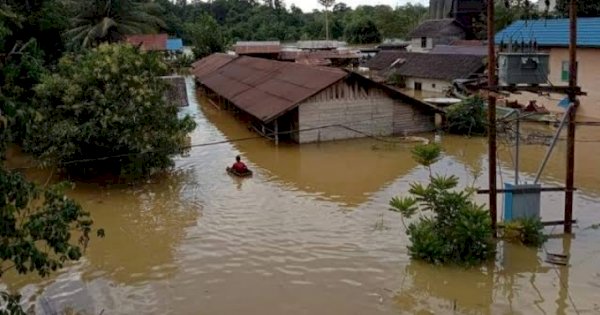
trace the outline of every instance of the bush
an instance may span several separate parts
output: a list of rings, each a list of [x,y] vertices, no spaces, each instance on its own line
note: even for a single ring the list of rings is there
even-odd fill
[[[196,126],[190,117],[178,118],[178,108],[163,97],[168,84],[159,76],[165,75],[168,67],[159,55],[142,52],[130,45],[112,45],[104,44],[79,56],[66,56],[61,59],[55,74],[44,76],[41,84],[36,87],[37,105],[36,119],[32,123],[31,133],[26,141],[25,149],[44,159],[48,159],[82,175],[93,175],[99,172],[139,176],[173,165],[169,155],[182,153],[186,135]]]
[[[478,96],[474,96],[464,100],[457,104],[453,105],[448,108],[446,116],[447,120],[447,130],[451,133],[470,136],[473,135],[485,135],[487,132],[487,111],[484,99]]]
[[[475,265],[491,258],[494,253],[494,244],[490,218],[488,212],[483,206],[475,204],[472,200],[473,190],[456,191],[459,179],[455,176],[437,176],[430,175],[430,182],[426,185],[419,183],[411,183],[409,192],[412,197],[394,198],[390,201],[391,211],[400,212],[403,217],[411,218],[418,212],[424,213],[417,221],[409,224],[406,231],[412,244],[408,247],[409,255],[413,258],[436,264],[450,264]],[[413,152],[418,162],[428,168],[431,175],[431,165],[438,160],[442,150],[435,144],[418,146]]]
[[[547,241],[547,237],[543,232],[544,227],[540,219],[536,217],[529,218],[524,218],[508,222],[503,225],[501,229],[501,238],[510,242],[515,242],[532,247],[540,247]]]

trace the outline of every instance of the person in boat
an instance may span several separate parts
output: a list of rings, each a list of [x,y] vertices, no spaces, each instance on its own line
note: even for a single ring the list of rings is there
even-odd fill
[[[248,171],[248,169],[246,165],[242,162],[241,163],[241,158],[238,154],[238,156],[236,156],[236,162],[232,165],[231,169],[236,172],[241,174],[249,172]]]

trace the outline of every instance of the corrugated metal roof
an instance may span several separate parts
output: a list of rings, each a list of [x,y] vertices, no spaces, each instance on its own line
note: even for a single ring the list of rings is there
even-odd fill
[[[436,54],[451,54],[466,55],[470,55],[487,56],[488,51],[486,46],[466,46],[444,45],[436,45],[429,53]]]
[[[408,53],[399,59],[390,71],[405,77],[410,77],[445,80],[465,79],[469,78],[478,71],[484,68],[483,56],[448,54],[414,53]]]
[[[361,57],[355,52],[350,50],[327,50],[325,51],[282,51],[279,56],[279,60],[283,60],[296,61],[304,59],[357,59]]]
[[[196,63],[195,71],[209,74],[197,76],[198,81],[249,114],[267,123],[294,108],[303,101],[346,77],[348,73],[340,69],[310,66],[287,62],[283,62],[244,56],[235,59],[212,71],[202,69],[202,65],[210,65],[214,68],[214,62],[202,60]],[[210,58],[222,61],[222,57],[215,57],[214,55],[206,58]]]
[[[178,38],[174,38],[172,39],[168,39],[166,45],[167,50],[174,51],[182,51],[183,49],[183,43],[182,39]]]
[[[239,55],[250,54],[278,54],[281,50],[281,43],[278,41],[244,41],[246,42],[238,41],[234,46],[235,53]]]
[[[515,22],[503,30],[497,33],[495,40],[498,45],[502,42],[507,43],[511,41],[525,42],[536,41],[539,46],[552,47],[568,47],[569,43],[569,33],[570,31],[568,19],[544,19],[542,20],[527,20],[529,21],[520,20]],[[583,47],[600,47],[600,17],[595,17],[591,18],[578,18],[578,46]]]
[[[222,53],[216,53],[201,59],[197,61],[192,64],[192,69],[191,73],[199,80],[203,78],[211,73],[237,58],[238,57]]]
[[[300,49],[336,49],[341,47],[345,47],[347,44],[346,42],[329,40],[315,40],[311,41],[298,41],[296,46]]]
[[[406,58],[410,53],[404,51],[382,50],[376,55],[371,59],[366,62],[365,66],[371,70],[379,71],[385,69],[389,67],[397,60],[402,58]]]
[[[140,46],[142,50],[149,51],[163,51],[167,49],[167,45],[168,35],[166,34],[141,34],[137,35],[132,35],[126,36],[126,42],[127,42],[135,46]]]

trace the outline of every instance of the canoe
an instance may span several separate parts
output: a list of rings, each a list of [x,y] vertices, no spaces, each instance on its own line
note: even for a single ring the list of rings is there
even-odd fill
[[[236,171],[229,167],[227,167],[226,170],[228,174],[239,177],[249,177],[253,175],[253,173],[251,170],[247,170],[247,172],[241,173]]]

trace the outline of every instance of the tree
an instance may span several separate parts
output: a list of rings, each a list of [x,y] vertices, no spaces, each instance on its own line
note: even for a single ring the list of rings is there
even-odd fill
[[[333,6],[334,5],[336,1],[334,0],[318,0],[319,4],[321,4],[325,9],[325,22],[326,36],[326,40],[329,40],[329,29],[328,12],[328,8]]]
[[[578,8],[577,12],[577,16],[582,17],[596,17],[600,16],[600,2],[596,0],[578,0],[577,3]],[[561,15],[566,17],[569,16],[569,8],[570,0],[557,0],[556,11]]]
[[[103,44],[78,56],[69,55],[62,58],[54,74],[44,76],[40,85],[36,87],[36,114],[31,133],[26,140],[25,149],[42,159],[57,163],[73,173],[80,175],[91,175],[108,172],[116,174],[136,176],[149,174],[172,165],[171,154],[183,153],[186,134],[194,129],[195,124],[189,116],[182,119],[177,118],[178,109],[163,97],[167,84],[159,77],[166,74],[167,66],[158,54],[142,52],[137,48],[127,44]]]
[[[74,48],[84,47],[82,48],[94,47],[104,42],[108,42],[112,43],[122,40],[126,35],[133,34],[151,32],[155,31],[159,28],[164,28],[167,26],[160,17],[161,7],[157,3],[143,0],[71,0],[71,4],[77,8],[77,14],[72,20],[72,28],[66,32],[66,34]]]
[[[377,43],[381,42],[381,35],[376,25],[372,20],[367,18],[363,18],[348,25],[345,30],[345,37],[348,42],[354,44],[364,44]]]
[[[185,25],[185,38],[194,46],[193,50],[196,58],[202,58],[216,52],[224,52],[226,47],[226,41],[221,31],[221,28],[213,17],[207,14],[203,14],[195,23],[189,23]]]

